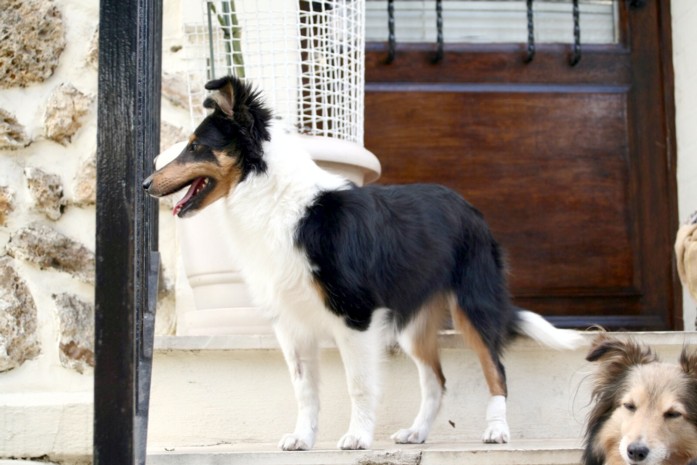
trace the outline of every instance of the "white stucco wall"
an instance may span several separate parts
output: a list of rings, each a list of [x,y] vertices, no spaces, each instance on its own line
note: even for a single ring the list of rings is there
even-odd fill
[[[676,122],[677,142],[677,165],[679,214],[681,222],[685,221],[689,215],[697,209],[697,47],[697,3],[693,0],[672,0],[673,53],[675,77]],[[697,304],[688,293],[684,292],[683,298],[685,330],[694,330],[697,313]]]

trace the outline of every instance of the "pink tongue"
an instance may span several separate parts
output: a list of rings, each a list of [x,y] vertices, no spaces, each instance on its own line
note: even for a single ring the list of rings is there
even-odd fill
[[[194,180],[194,181],[189,188],[186,194],[174,207],[172,212],[175,217],[183,207],[193,196],[199,186],[205,181],[205,177],[201,177]]]

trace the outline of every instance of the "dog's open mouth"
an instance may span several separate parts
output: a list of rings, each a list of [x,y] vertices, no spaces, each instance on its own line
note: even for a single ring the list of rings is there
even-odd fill
[[[211,188],[213,187],[214,183],[212,179],[207,177],[200,177],[194,179],[185,195],[173,208],[172,215],[180,217],[194,206],[200,203],[200,201]]]

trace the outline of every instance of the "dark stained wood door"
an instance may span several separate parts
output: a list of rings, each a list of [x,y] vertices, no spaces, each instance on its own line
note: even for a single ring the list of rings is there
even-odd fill
[[[511,290],[518,305],[541,313],[560,326],[585,327],[596,324],[613,329],[682,329],[681,300],[672,258],[672,241],[678,225],[677,214],[672,71],[670,40],[670,2],[649,0],[641,7],[630,6],[630,1],[619,0],[621,39],[617,45],[583,45],[581,62],[572,68],[568,63],[571,45],[539,45],[533,62],[524,64],[525,44],[495,45],[446,44],[444,60],[433,65],[434,44],[397,44],[396,60],[386,65],[386,43],[367,44],[365,146],[378,156],[383,166],[382,183],[439,182],[457,190],[482,211],[509,257]]]

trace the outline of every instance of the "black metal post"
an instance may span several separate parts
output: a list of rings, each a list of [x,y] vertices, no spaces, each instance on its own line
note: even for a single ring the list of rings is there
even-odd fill
[[[141,187],[143,178],[151,171],[153,158],[159,150],[162,12],[162,0],[100,0],[99,80],[98,84],[97,187],[95,323],[94,420],[93,464],[98,465],[144,465],[155,305],[159,256],[157,252],[157,205],[152,199],[146,198]]]

